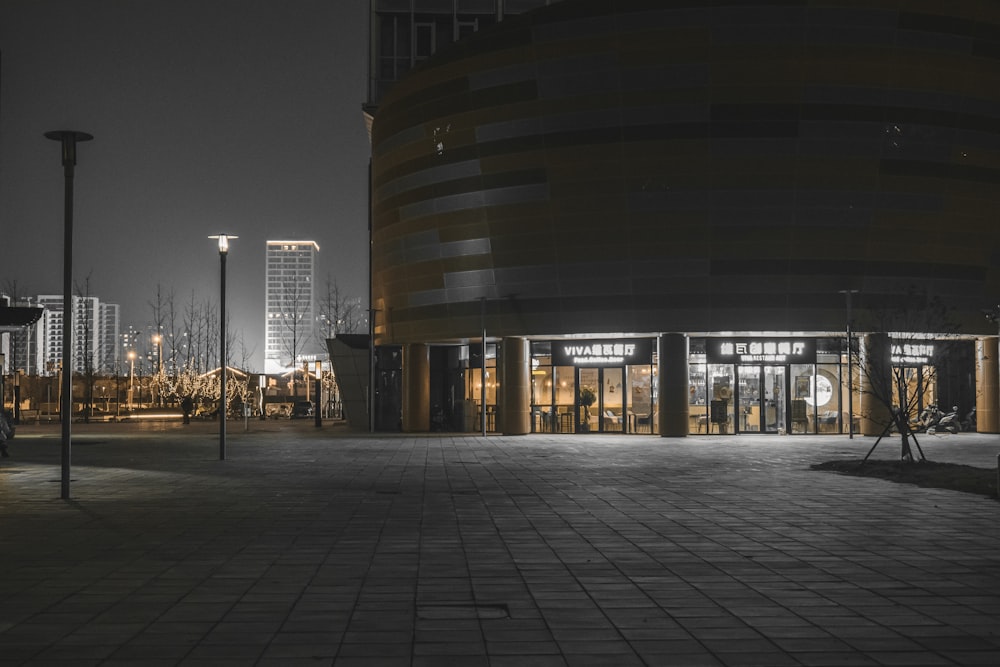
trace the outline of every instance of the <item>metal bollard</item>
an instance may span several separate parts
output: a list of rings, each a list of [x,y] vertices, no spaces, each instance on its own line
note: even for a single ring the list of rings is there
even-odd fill
[[[1000,498],[1000,453],[997,456],[997,468],[996,493],[998,498]]]

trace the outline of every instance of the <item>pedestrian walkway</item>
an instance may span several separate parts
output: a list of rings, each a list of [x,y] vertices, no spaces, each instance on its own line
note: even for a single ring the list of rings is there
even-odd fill
[[[559,436],[358,435],[305,420],[230,424],[226,460],[219,461],[217,424],[74,425],[71,501],[61,500],[59,425],[22,426],[0,471],[0,665],[321,665],[523,667],[611,665],[747,666],[1000,665],[1000,503],[991,498],[809,470],[812,462],[864,456],[874,439],[848,436],[705,436],[680,439],[625,435]],[[963,434],[920,438],[927,458],[995,468],[1000,436]],[[898,441],[880,443],[875,458],[896,458]]]

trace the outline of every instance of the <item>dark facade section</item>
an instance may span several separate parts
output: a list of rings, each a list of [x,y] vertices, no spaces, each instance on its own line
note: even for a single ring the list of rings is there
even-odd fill
[[[1000,188],[1000,3],[965,1],[930,4],[895,0],[808,2],[566,1],[506,20],[446,48],[416,67],[383,96],[373,129],[373,290],[377,343],[446,342],[510,335],[543,336],[624,332],[837,331],[844,327],[844,290],[857,290],[854,306],[858,329],[898,294],[914,288],[941,298],[966,334],[996,333],[980,312],[1000,294]]]

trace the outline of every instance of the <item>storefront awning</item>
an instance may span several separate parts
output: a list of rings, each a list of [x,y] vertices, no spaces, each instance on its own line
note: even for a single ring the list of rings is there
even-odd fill
[[[0,332],[15,332],[33,324],[39,320],[42,314],[44,309],[39,307],[0,307]]]

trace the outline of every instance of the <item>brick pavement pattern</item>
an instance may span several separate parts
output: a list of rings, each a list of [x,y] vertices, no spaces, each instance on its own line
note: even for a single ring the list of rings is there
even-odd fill
[[[308,421],[230,425],[227,461],[219,461],[216,424],[81,425],[74,430],[72,500],[59,500],[59,426],[22,426],[0,470],[0,665],[556,666],[629,665],[733,666],[1000,665],[1000,503],[990,498],[808,470],[811,462],[864,456],[874,439],[842,436],[706,436],[667,440],[652,436],[370,436],[328,426],[318,430]],[[928,458],[995,468],[1000,436],[963,434],[920,439]],[[899,444],[885,440],[874,457],[895,459]]]

